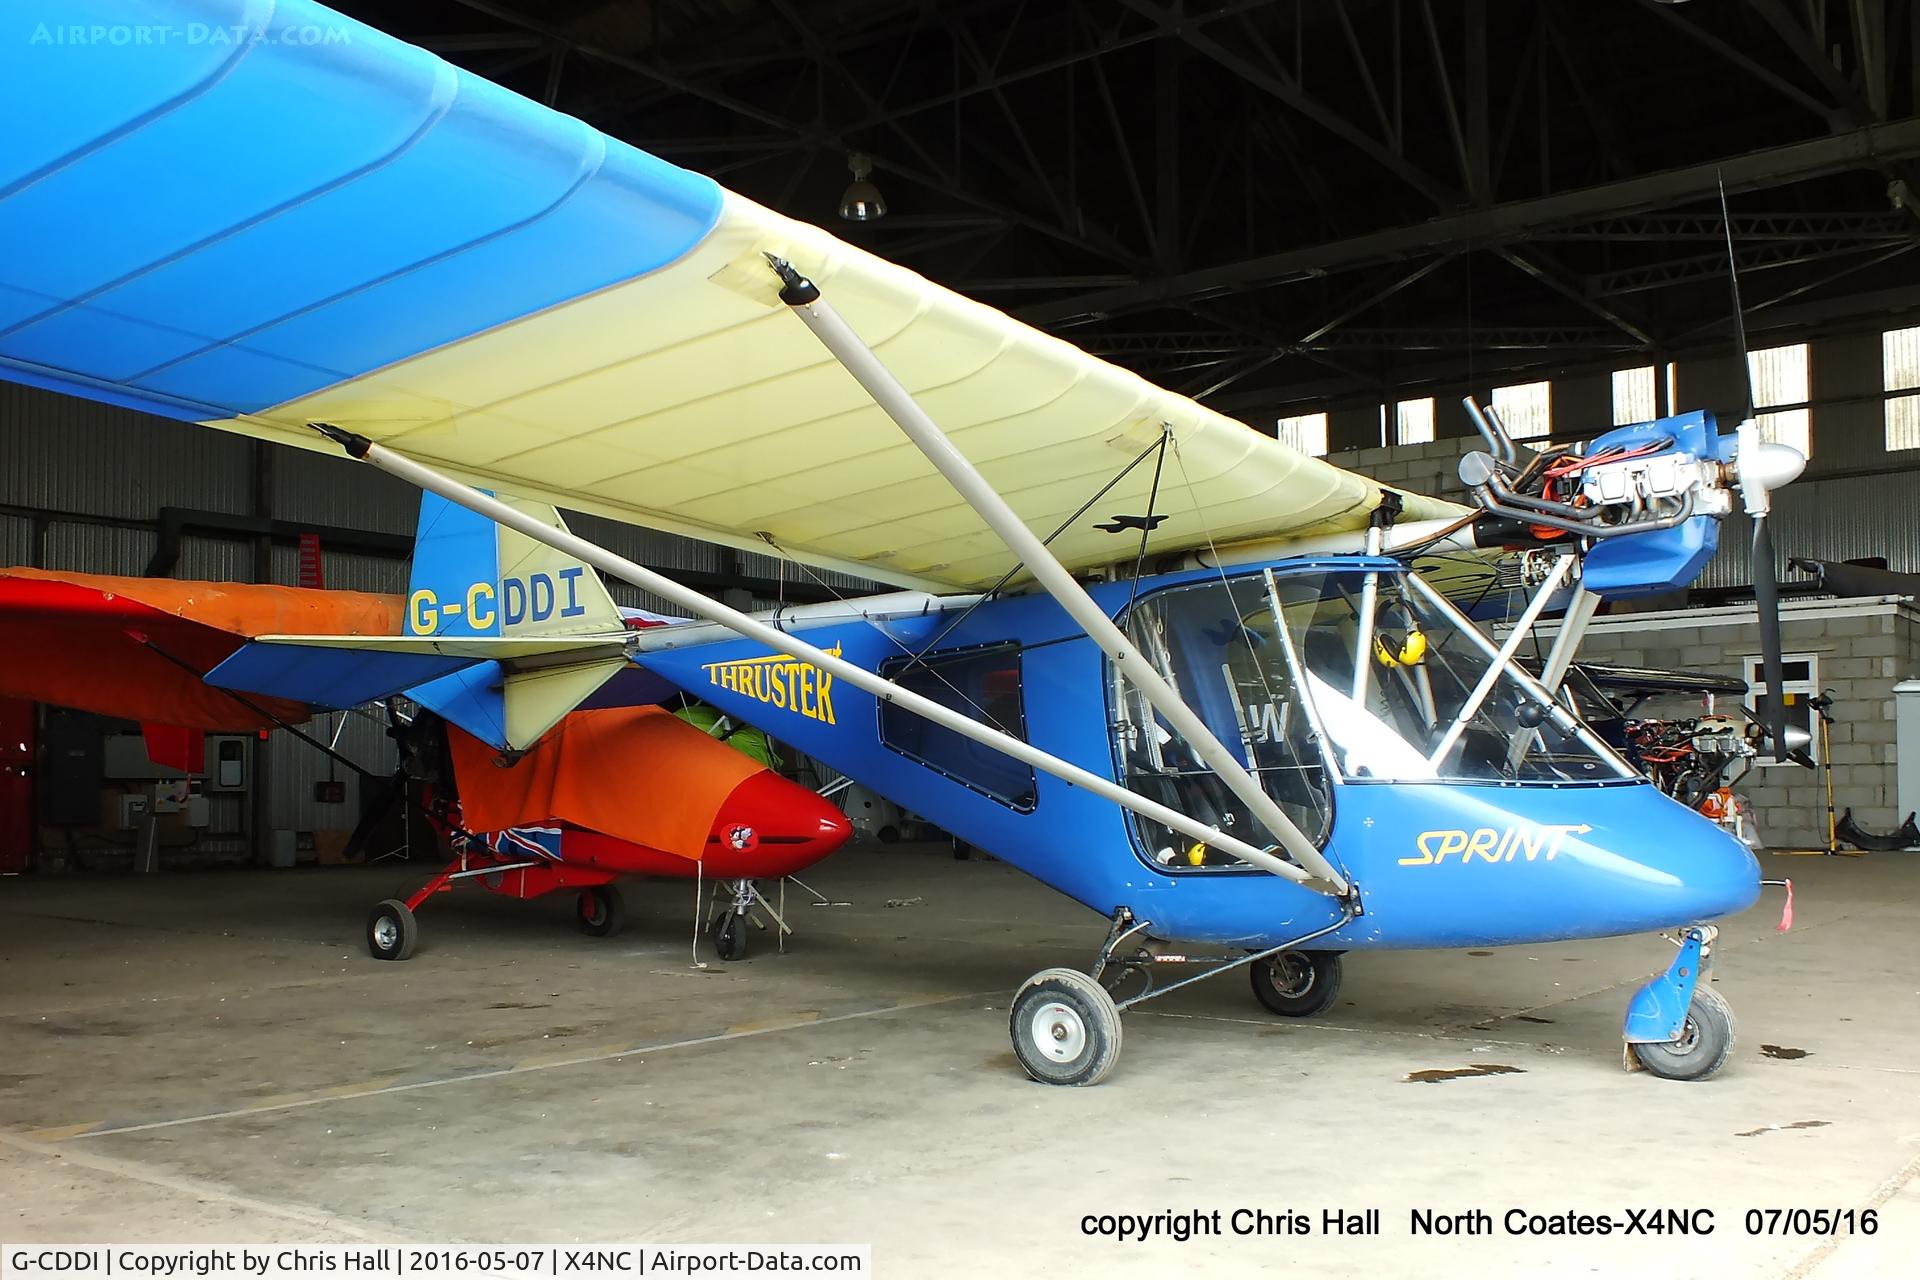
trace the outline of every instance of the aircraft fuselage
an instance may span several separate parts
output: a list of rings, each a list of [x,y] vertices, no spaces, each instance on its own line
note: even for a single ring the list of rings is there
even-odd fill
[[[1466,638],[1438,636],[1432,618],[1433,654],[1389,664],[1370,657],[1369,682],[1354,699],[1352,650],[1340,651],[1350,576],[1374,568],[1390,586],[1399,566],[1352,557],[1174,574],[1095,588],[1093,595],[1148,646],[1153,614],[1180,692],[1245,759],[1357,888],[1362,912],[1319,945],[1337,949],[1463,947],[1630,934],[1700,922],[1746,909],[1760,892],[1756,859],[1722,828],[1670,799],[1607,755],[1572,740],[1535,739],[1536,754],[1507,769],[1511,741],[1485,711],[1425,759],[1474,668]],[[787,683],[739,676],[765,663],[764,648],[732,640],[640,655],[636,661],[731,715],[751,722],[1106,916],[1125,906],[1157,936],[1260,949],[1341,921],[1342,906],[1324,893],[1213,854],[1072,785],[904,713],[841,681],[827,685],[833,717],[818,715],[819,700],[783,698]],[[985,603],[946,635],[953,616],[831,623],[795,632],[802,639],[960,706],[1044,750],[1262,843],[1265,838],[1152,717],[1130,706],[1101,651],[1045,596],[1016,596]],[[1420,620],[1409,615],[1393,642],[1405,658]],[[1497,693],[1486,701],[1505,713],[1526,699]],[[1287,617],[1290,635],[1281,640],[1273,618]],[[937,636],[924,665],[911,658]]]

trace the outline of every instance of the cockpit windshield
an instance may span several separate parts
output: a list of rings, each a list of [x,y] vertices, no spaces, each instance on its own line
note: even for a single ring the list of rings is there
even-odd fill
[[[1628,766],[1571,714],[1508,664],[1495,662],[1496,646],[1427,587],[1403,571],[1356,568],[1250,574],[1164,590],[1141,601],[1127,617],[1131,635],[1229,747],[1236,743],[1252,772],[1307,832],[1325,830],[1325,780],[1553,784],[1615,780],[1633,776]],[[1168,774],[1190,779],[1190,754],[1142,702],[1117,689],[1121,700],[1120,734],[1135,787]]]
[[[1284,646],[1301,670],[1319,726],[1341,777],[1352,780],[1542,783],[1588,782],[1632,776],[1629,767],[1512,665],[1497,663],[1494,647],[1469,621],[1405,573],[1340,572],[1266,577],[1271,605],[1263,620],[1270,633],[1280,636],[1272,621],[1276,610],[1285,617]]]

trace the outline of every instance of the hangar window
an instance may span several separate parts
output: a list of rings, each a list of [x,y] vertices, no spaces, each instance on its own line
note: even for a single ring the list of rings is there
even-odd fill
[[[1282,443],[1311,456],[1324,456],[1328,451],[1328,418],[1325,412],[1279,418],[1276,424],[1276,437]]]
[[[1817,760],[1819,747],[1817,727],[1809,700],[1819,695],[1819,658],[1811,654],[1783,654],[1781,667],[1782,687],[1785,697],[1784,718],[1790,737],[1796,729],[1807,733],[1807,753]],[[1760,723],[1767,723],[1773,699],[1765,681],[1764,662],[1760,656],[1750,656],[1745,661],[1749,692],[1745,700]],[[1767,767],[1779,764],[1771,752],[1763,752],[1755,761],[1756,766]]]
[[[1810,374],[1808,345],[1801,343],[1750,352],[1749,361],[1756,406],[1778,407],[1756,416],[1763,437],[1766,441],[1790,445],[1811,458],[1810,429]]]
[[[1653,421],[1658,416],[1656,404],[1656,366],[1649,366],[1615,371],[1612,375],[1612,422],[1615,427]]]
[[[1025,742],[1021,652],[1017,645],[1001,644],[919,659],[904,658],[882,665],[880,674],[903,687]],[[1036,802],[1036,778],[1031,766],[890,703],[880,704],[880,734],[883,744],[963,785],[1023,812],[1032,810]]]
[[[1887,331],[1883,336],[1883,387],[1889,393],[1884,410],[1885,446],[1888,451],[1920,448],[1920,326]]]
[[[1551,384],[1545,381],[1493,388],[1491,403],[1512,438],[1546,440],[1551,434]]]
[[[1395,409],[1395,444],[1406,445],[1430,442],[1434,440],[1435,400],[1431,397],[1397,402]]]

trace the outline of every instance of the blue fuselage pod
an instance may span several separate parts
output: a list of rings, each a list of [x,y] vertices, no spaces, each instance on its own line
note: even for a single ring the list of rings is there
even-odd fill
[[[1361,749],[1395,723],[1387,710],[1344,704],[1312,666],[1325,656],[1346,682],[1354,660],[1333,650],[1331,625],[1351,572],[1380,573],[1382,608],[1406,653],[1405,629],[1422,625],[1391,591],[1390,561],[1281,562],[1247,571],[1179,574],[1094,591],[1103,607],[1154,622],[1135,629],[1136,642],[1162,655],[1185,697],[1357,886],[1364,912],[1320,945],[1333,949],[1457,947],[1630,934],[1687,924],[1746,909],[1758,896],[1758,866],[1744,845],[1607,757],[1577,743],[1540,743],[1539,762],[1492,777],[1509,741],[1477,717],[1454,752],[1478,763],[1443,765],[1418,778],[1420,737],[1364,764]],[[825,673],[739,640],[640,654],[641,665],[1105,915],[1124,905],[1161,937],[1252,948],[1274,945],[1340,921],[1341,906],[1324,894],[1211,853],[1074,786],[913,716]],[[835,622],[795,633],[804,640],[1242,838],[1265,844],[1253,823],[1150,715],[1131,708],[1105,657],[1049,598],[1025,596],[988,602],[946,634],[953,617],[937,614],[901,622]],[[1467,643],[1426,623],[1434,644],[1409,679],[1379,668],[1380,692],[1420,688],[1432,732],[1468,683]],[[1299,602],[1318,590],[1312,621],[1295,624],[1290,643],[1275,639],[1271,618],[1307,614]],[[1261,602],[1275,589],[1293,593],[1267,611]]]
[[[1348,784],[1341,787],[1333,844],[1337,859],[1361,886],[1367,914],[1342,931],[1338,940],[1355,948],[1484,946],[1633,934],[1704,921],[1745,910],[1759,897],[1759,866],[1747,847],[1713,822],[1666,796],[1645,780],[1572,788],[1474,786],[1459,784]]]

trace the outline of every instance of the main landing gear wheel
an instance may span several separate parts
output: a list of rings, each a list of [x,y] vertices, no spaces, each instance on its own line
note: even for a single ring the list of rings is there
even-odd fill
[[[622,897],[618,889],[610,885],[597,885],[579,891],[576,901],[576,923],[581,932],[589,936],[604,937],[618,933],[625,925],[625,911]]]
[[[1716,992],[1702,985],[1695,988],[1678,1041],[1634,1043],[1631,1047],[1636,1059],[1652,1074],[1667,1079],[1694,1081],[1707,1079],[1721,1069],[1730,1055],[1735,1041],[1735,1019],[1729,1004]]]
[[[1269,1011],[1280,1016],[1300,1018],[1320,1014],[1332,1006],[1340,991],[1343,973],[1341,954],[1333,952],[1287,951],[1249,965],[1253,992]]]
[[[1009,1022],[1014,1051],[1023,1068],[1035,1081],[1058,1085],[1083,1086],[1097,1084],[1109,1074],[1119,1055],[1123,1039],[1120,1015],[1110,994],[1096,980],[1076,970],[1055,967],[1034,975],[1018,990],[1012,1003]]]
[[[397,899],[388,899],[377,904],[369,915],[367,929],[367,940],[370,953],[376,959],[399,961],[410,958],[417,942],[418,928],[414,913],[405,902]]]
[[[721,960],[730,962],[744,958],[748,947],[748,918],[744,913],[728,911],[717,917],[711,927],[710,936],[717,955]]]

